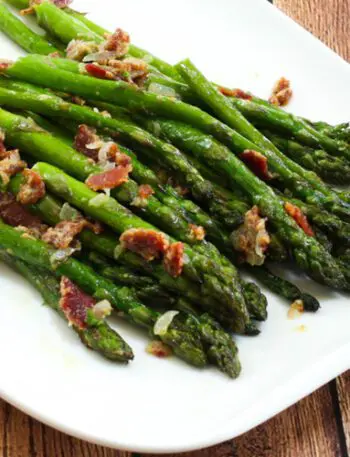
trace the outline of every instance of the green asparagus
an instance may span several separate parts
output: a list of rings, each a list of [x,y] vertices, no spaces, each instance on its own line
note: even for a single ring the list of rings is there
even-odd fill
[[[88,322],[87,328],[81,329],[73,327],[83,342],[87,347],[96,351],[108,359],[126,363],[134,358],[132,350],[126,342],[103,320],[99,320],[95,318],[93,322]],[[48,306],[58,312],[63,319],[68,320],[59,307],[60,295],[60,290],[59,282],[53,275],[42,269],[35,268],[21,260],[10,255],[4,251],[0,250],[0,260],[4,262],[17,271],[35,287],[40,293]]]
[[[44,243],[38,240],[22,236],[21,232],[7,225],[0,221],[0,246],[22,260],[38,267],[49,269],[59,276],[66,276],[88,293],[99,299],[107,299],[115,309],[124,313],[133,323],[147,329],[152,333],[155,325],[161,315],[147,307],[137,300],[132,289],[125,287],[118,287],[113,283],[99,276],[88,266],[71,257],[61,263],[55,268],[52,261],[56,251],[50,248]],[[162,341],[172,347],[176,355],[193,365],[201,367],[206,366],[206,358],[196,326],[193,321],[184,315],[177,315],[169,326],[158,335]]]

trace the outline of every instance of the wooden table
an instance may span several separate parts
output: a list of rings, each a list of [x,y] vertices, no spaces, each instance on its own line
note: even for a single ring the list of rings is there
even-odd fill
[[[350,457],[350,371],[341,377],[320,389],[310,396],[276,417],[246,434],[234,440],[212,448],[183,455],[187,457]],[[108,449],[86,443],[63,434],[43,425],[0,400],[0,457],[142,457],[135,453],[133,454]],[[312,32],[350,62],[350,0],[273,0],[276,5]]]

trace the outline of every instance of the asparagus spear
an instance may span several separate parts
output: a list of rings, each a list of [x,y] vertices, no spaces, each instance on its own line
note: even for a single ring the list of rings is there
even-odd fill
[[[234,128],[245,137],[252,141],[256,146],[251,148],[259,151],[268,159],[268,163],[272,172],[277,174],[286,184],[294,192],[302,198],[311,203],[317,202],[317,204],[328,207],[334,212],[338,211],[345,215],[349,214],[349,206],[339,198],[339,196],[323,183],[315,173],[305,170],[295,162],[285,156],[246,119],[230,102],[227,98],[218,91],[196,68],[188,59],[180,63],[177,67],[194,92],[213,109],[216,114],[227,123],[230,127]],[[218,134],[217,128],[206,129],[214,131],[214,135],[229,145],[234,138],[233,131],[230,135],[231,139],[225,138],[228,132],[220,124],[220,130]]]
[[[256,99],[250,100],[245,100],[232,97],[230,101],[245,117],[258,125],[262,125],[266,128],[273,129],[284,132],[301,143],[316,148],[321,148],[333,155],[350,159],[350,149],[348,144],[344,141],[331,138],[323,132],[316,129],[307,122],[301,118],[269,104],[256,103]]]
[[[56,268],[52,266],[52,260],[56,251],[50,248],[44,243],[38,240],[22,236],[22,233],[0,221],[0,245],[3,249],[10,250],[13,255],[30,264],[52,271],[59,276],[66,276],[88,293],[100,299],[107,299],[115,309],[124,313],[135,324],[145,328],[153,334],[155,324],[162,315],[147,307],[136,299],[133,290],[126,287],[118,287],[113,283],[99,276],[88,266],[71,257],[59,264]],[[194,366],[202,367],[206,365],[206,357],[201,344],[197,329],[192,320],[184,315],[177,315],[167,329],[163,329],[162,334],[158,335],[162,341],[172,347],[174,351],[178,356]]]
[[[99,320],[95,318],[93,322],[89,321],[86,329],[80,329],[73,327],[81,339],[84,345],[91,349],[95,350],[108,359],[126,363],[134,358],[132,350],[126,342],[103,320]],[[53,275],[42,269],[35,268],[23,261],[10,255],[4,251],[0,249],[0,260],[4,262],[19,273],[33,285],[41,294],[47,305],[59,313],[61,317],[67,321],[67,318],[59,307],[60,295],[60,287],[59,282]]]
[[[263,134],[272,141],[275,146],[285,154],[305,168],[313,171],[327,182],[337,184],[350,184],[350,163],[345,158],[332,156],[323,150],[319,149],[317,150],[304,146],[297,142],[272,132],[264,130]]]
[[[226,373],[231,377],[236,378],[241,370],[238,354],[237,346],[232,338],[220,325],[217,321],[207,313],[203,313],[196,307],[181,297],[171,296],[164,290],[159,290],[156,283],[149,277],[141,277],[129,269],[120,270],[121,267],[113,266],[102,257],[93,252],[87,257],[97,266],[98,270],[101,275],[110,279],[128,283],[137,287],[136,292],[140,297],[151,298],[150,302],[150,306],[154,306],[155,301],[158,307],[158,300],[153,300],[149,293],[152,289],[158,293],[160,297],[164,299],[164,302],[160,302],[160,306],[169,309],[175,309],[192,315],[195,317],[201,337],[209,362],[218,366],[220,370]]]
[[[2,0],[0,3],[0,30],[11,38],[12,40],[29,53],[33,53],[47,55],[52,53],[59,52],[53,45],[40,35],[34,32],[12,13],[5,5]]]
[[[258,279],[267,287],[272,291],[279,295],[284,297],[289,300],[292,301],[299,299],[303,301],[304,307],[305,310],[315,312],[320,308],[320,304],[316,298],[309,294],[301,292],[295,285],[287,281],[280,277],[273,274],[265,267],[261,267],[254,272]]]
[[[334,240],[336,244],[346,246],[350,246],[350,224],[343,221],[336,216],[326,211],[320,209],[312,205],[305,204],[305,203],[297,199],[291,198],[284,198],[285,201],[289,201],[301,209],[302,211],[312,223],[316,227],[323,231],[333,240]]]

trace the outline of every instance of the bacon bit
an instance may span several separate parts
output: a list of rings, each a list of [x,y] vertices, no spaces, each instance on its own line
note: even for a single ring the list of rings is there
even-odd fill
[[[159,358],[167,358],[171,356],[172,354],[172,349],[167,345],[161,341],[157,340],[154,340],[149,343],[146,348],[146,352],[150,354]]]
[[[150,185],[146,184],[147,185],[140,185],[138,189],[138,194],[133,200],[131,203],[132,206],[136,206],[137,207],[142,208],[147,206],[148,200],[154,193],[154,191]]]
[[[12,151],[6,151],[5,158],[0,161],[0,176],[3,185],[7,185],[11,177],[16,174],[24,170],[27,166],[26,162],[22,161],[19,154],[18,150],[14,150]]]
[[[126,154],[120,152],[118,148],[118,152],[116,154],[114,159],[116,164],[123,167],[132,166],[132,161],[131,157]]]
[[[159,257],[166,252],[169,246],[169,242],[163,233],[154,230],[141,228],[139,229],[130,229],[126,231],[121,235],[120,240],[122,248],[136,253],[142,256],[146,261],[151,261]]]
[[[290,86],[290,81],[283,77],[278,80],[273,89],[271,97],[269,98],[269,102],[274,105],[279,106],[286,106],[289,102],[293,94],[293,92]]]
[[[0,59],[0,74],[2,71],[6,71],[13,63],[13,61],[5,59]]]
[[[71,97],[71,101],[72,103],[80,106],[84,106],[86,103],[86,101],[82,98],[78,96],[75,95]]]
[[[62,276],[60,284],[60,290],[61,298],[59,302],[59,308],[62,310],[70,324],[77,328],[82,330],[87,327],[87,311],[95,306],[96,300],[83,291],[67,277]]]
[[[259,152],[254,150],[246,150],[239,155],[241,159],[255,175],[264,180],[269,180],[273,177],[269,171],[268,166],[268,161],[266,157]]]
[[[181,242],[175,242],[170,245],[165,254],[163,264],[165,269],[169,275],[175,278],[181,275],[183,269],[184,261],[184,244]]]
[[[17,195],[17,199],[20,203],[24,205],[29,204],[34,204],[44,197],[46,192],[45,185],[40,175],[36,171],[26,168],[22,174],[25,178],[25,182],[21,184],[20,189]]]
[[[0,159],[4,159],[7,155],[7,151],[4,143],[5,141],[5,136],[4,132],[0,129]]]
[[[87,73],[94,77],[101,79],[115,80],[114,74],[110,71],[97,64],[91,63],[85,65],[85,70],[86,68]]]
[[[41,223],[41,221],[38,217],[31,214],[26,208],[16,201],[16,198],[11,194],[7,192],[0,192],[0,216],[6,224],[16,227],[21,226],[35,231],[36,236],[44,232],[47,228],[47,226]]]
[[[78,127],[78,130],[74,140],[74,148],[79,152],[96,161],[98,160],[98,154],[99,150],[102,145],[102,143],[98,135],[96,134],[96,130],[84,124],[83,124]]]
[[[138,196],[143,199],[146,199],[153,195],[155,193],[153,189],[150,185],[146,184],[144,185],[140,185],[138,191]]]
[[[229,97],[233,97],[247,100],[251,100],[252,99],[252,95],[240,89],[231,89],[224,87],[220,87],[222,86],[218,87],[219,91],[224,95]]]
[[[291,320],[299,317],[303,314],[304,310],[304,304],[302,300],[298,299],[291,304],[287,314],[289,319]]]
[[[127,58],[123,60],[110,60],[108,63],[109,67],[111,67],[110,71],[113,73],[116,80],[123,80],[130,83],[134,82],[135,83],[141,86],[143,81],[147,78],[148,74],[148,66],[146,62],[140,59],[132,58]]]
[[[120,166],[104,172],[90,176],[85,182],[88,187],[95,191],[101,190],[112,189],[118,187],[122,184],[128,181],[129,174],[132,170],[132,165],[125,166],[127,167]]]
[[[315,236],[314,232],[307,218],[301,210],[300,208],[293,204],[289,202],[285,202],[285,209],[288,214],[293,218],[300,228],[302,228],[306,235],[313,237]]]
[[[58,223],[55,227],[51,227],[43,234],[42,239],[45,242],[52,245],[57,249],[66,249],[70,247],[76,236],[81,233],[83,229],[88,229],[92,231],[96,234],[101,233],[101,228],[100,224],[95,224],[83,218],[78,219],[73,221],[62,221]]]
[[[265,253],[270,243],[270,237],[266,229],[266,219],[259,217],[259,207],[255,206],[245,214],[245,219],[243,225],[237,230],[233,232],[232,237],[234,248],[238,251],[244,253],[246,262],[253,266],[263,264],[265,260]]]
[[[112,34],[107,36],[106,42],[103,45],[103,49],[107,51],[111,51],[115,52],[116,59],[124,56],[128,53],[129,49],[130,41],[130,37],[128,33],[119,28]]]
[[[190,236],[194,239],[200,241],[202,241],[205,237],[206,233],[203,227],[202,226],[198,226],[194,224],[189,224],[190,232]]]

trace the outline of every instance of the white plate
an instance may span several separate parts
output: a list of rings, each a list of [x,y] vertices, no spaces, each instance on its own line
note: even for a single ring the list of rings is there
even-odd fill
[[[318,315],[305,315],[297,320],[287,320],[287,304],[269,294],[269,319],[258,338],[239,338],[240,354],[244,369],[238,381],[231,381],[214,369],[198,371],[176,360],[159,360],[145,354],[146,336],[119,321],[115,324],[137,352],[135,361],[127,367],[111,364],[83,348],[75,336],[53,312],[41,306],[39,296],[18,277],[5,268],[0,266],[1,313],[0,326],[0,396],[40,420],[72,435],[101,444],[123,449],[145,452],[173,452],[190,450],[211,445],[236,436],[266,420],[350,367],[350,315],[349,296],[334,293],[303,278],[297,278],[298,282],[317,295],[323,304]],[[350,66],[264,0],[152,0],[144,1],[82,0],[75,6],[92,13],[96,20],[110,29],[119,25],[131,33],[135,43],[172,62],[188,56],[212,79],[233,86],[249,89],[262,96],[268,95],[274,82],[283,75],[291,79],[295,95],[289,109],[311,118],[336,122],[350,119]],[[1,36],[0,57],[13,57],[19,51]],[[297,331],[300,325],[306,325],[306,332]]]

